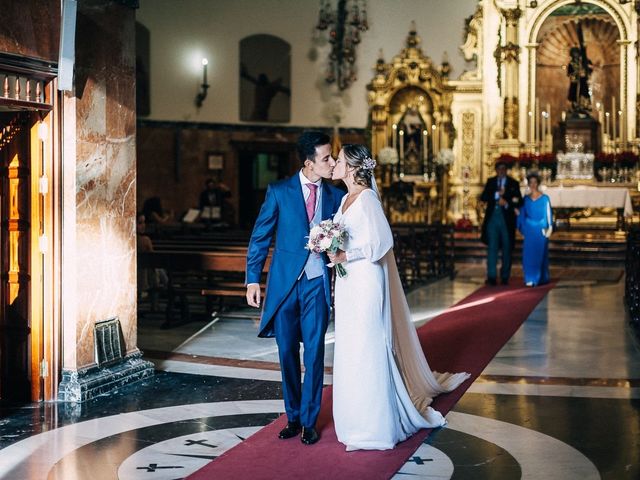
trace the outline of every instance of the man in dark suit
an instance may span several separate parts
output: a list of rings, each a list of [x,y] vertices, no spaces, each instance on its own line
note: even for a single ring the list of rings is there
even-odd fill
[[[302,169],[292,177],[269,185],[265,199],[255,224],[248,249],[246,276],[248,305],[259,308],[261,296],[259,281],[274,235],[275,242],[267,283],[265,300],[261,318],[259,337],[276,337],[281,366],[283,393],[288,424],[279,434],[280,439],[294,438],[302,431],[301,441],[309,446],[319,440],[315,425],[320,409],[324,371],[324,338],[327,327],[331,300],[329,262],[327,255],[310,252],[306,247],[311,226],[333,217],[339,207],[344,193],[326,180],[331,178],[335,162],[331,155],[330,137],[320,132],[307,131],[299,138],[297,147]],[[300,364],[300,341],[304,346],[305,378],[302,386]]]
[[[498,252],[502,250],[502,262],[500,272],[501,281],[503,285],[508,284],[511,268],[511,256],[515,241],[516,213],[522,202],[522,197],[518,182],[507,174],[507,167],[506,163],[498,161],[495,166],[497,175],[488,179],[480,198],[487,204],[482,230],[482,241],[488,246],[487,261],[487,284],[496,285],[497,281],[497,264]]]

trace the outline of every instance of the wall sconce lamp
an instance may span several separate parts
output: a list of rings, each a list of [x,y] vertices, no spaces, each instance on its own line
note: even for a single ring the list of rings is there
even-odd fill
[[[203,81],[200,87],[200,90],[197,95],[195,101],[197,108],[200,108],[207,95],[209,85],[207,82],[207,70],[208,60],[205,58],[202,59],[203,71]]]

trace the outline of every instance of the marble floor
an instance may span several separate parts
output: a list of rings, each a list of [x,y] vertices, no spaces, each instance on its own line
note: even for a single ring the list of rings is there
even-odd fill
[[[448,427],[437,430],[425,441],[394,478],[455,479],[640,479],[640,350],[629,332],[623,303],[624,279],[614,272],[588,273],[576,267],[561,279],[489,365],[448,415]],[[139,343],[147,358],[157,365],[156,376],[82,404],[37,404],[17,406],[0,405],[0,479],[93,479],[179,479],[188,475],[279,416],[283,410],[276,347],[272,340],[257,338],[254,320],[223,317],[215,321],[200,320],[168,330],[161,329],[162,316],[144,315],[139,322]],[[460,274],[454,281],[445,279],[410,292],[408,297],[416,326],[428,321],[481,286],[476,265],[459,266]],[[332,329],[327,333],[326,384],[331,383]],[[328,468],[326,478],[341,478]]]

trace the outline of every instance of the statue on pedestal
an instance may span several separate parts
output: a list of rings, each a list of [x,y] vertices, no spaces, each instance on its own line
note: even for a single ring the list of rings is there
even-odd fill
[[[577,30],[580,47],[571,47],[570,52],[570,61],[567,68],[567,73],[570,80],[570,85],[568,95],[568,99],[571,103],[571,108],[570,113],[579,114],[588,114],[591,110],[591,97],[589,89],[589,78],[593,70],[592,63],[587,56],[582,31],[581,24],[578,23]]]

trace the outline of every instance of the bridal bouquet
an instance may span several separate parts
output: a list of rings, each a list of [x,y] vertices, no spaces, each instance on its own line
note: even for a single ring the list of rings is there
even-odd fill
[[[311,228],[309,239],[306,248],[316,253],[328,252],[333,254],[343,245],[346,234],[345,230],[343,226],[330,220],[325,220]],[[347,273],[343,265],[339,264],[328,264],[329,268],[335,266],[337,274],[343,278]]]

